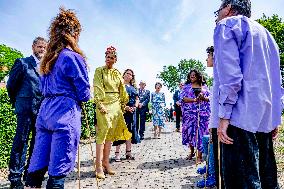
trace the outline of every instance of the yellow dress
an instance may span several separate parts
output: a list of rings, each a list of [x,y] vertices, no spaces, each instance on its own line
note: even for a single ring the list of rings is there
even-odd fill
[[[127,103],[129,98],[123,83],[122,77],[119,71],[115,68],[109,69],[104,66],[96,69],[94,77],[94,101],[96,104],[97,128],[96,133],[96,144],[103,144],[107,141],[127,140],[131,139],[132,134],[128,130],[123,115],[123,110]],[[100,112],[99,108],[103,106],[108,110],[106,114]]]

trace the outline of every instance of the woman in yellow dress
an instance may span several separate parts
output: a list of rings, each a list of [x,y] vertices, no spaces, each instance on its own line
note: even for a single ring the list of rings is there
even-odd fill
[[[128,130],[123,115],[124,110],[125,112],[126,105],[128,102],[128,94],[126,91],[121,74],[118,70],[113,67],[114,64],[117,60],[117,56],[115,48],[111,46],[106,50],[105,55],[105,66],[97,68],[95,72],[94,79],[94,100],[96,104],[97,127],[96,128],[96,174],[97,178],[105,179],[104,171],[111,175],[116,174],[111,168],[109,162],[109,158],[111,146],[113,141],[122,140],[127,140],[131,139],[132,134]]]

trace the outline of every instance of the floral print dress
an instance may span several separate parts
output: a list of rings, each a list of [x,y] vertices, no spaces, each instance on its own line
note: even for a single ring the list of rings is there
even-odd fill
[[[164,122],[165,116],[164,109],[165,101],[165,97],[164,93],[160,92],[158,93],[154,92],[151,94],[152,112],[153,126],[165,127]]]
[[[191,102],[189,103],[181,102],[182,114],[182,122],[183,120],[182,129],[182,144],[188,147],[191,145],[192,146],[196,147],[196,140],[197,142],[197,149],[202,152],[203,151],[202,140],[203,135],[205,135],[209,134],[208,129],[209,120],[211,111],[210,110],[210,103],[206,101],[203,101],[199,102]],[[183,99],[185,97],[193,99],[197,97],[196,96],[193,89],[191,84],[186,84],[183,89],[180,95],[180,99]],[[201,93],[205,95],[204,96],[208,98],[210,96],[210,92],[206,86],[202,86]],[[199,115],[199,125],[198,122],[198,113]],[[197,128],[198,130],[198,140],[197,137]]]

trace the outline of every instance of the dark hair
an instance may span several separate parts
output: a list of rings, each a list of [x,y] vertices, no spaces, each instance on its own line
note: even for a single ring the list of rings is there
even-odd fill
[[[187,76],[187,80],[185,84],[191,84],[190,76],[192,72],[194,72],[197,79],[198,84],[202,86],[203,84],[203,78],[201,73],[197,70],[194,69],[190,71]]]
[[[208,54],[213,54],[214,52],[214,48],[215,47],[211,46],[207,48],[206,51]]]
[[[156,82],[155,85],[155,90],[158,84],[159,85],[162,87],[162,84],[160,82]]]
[[[33,40],[33,45],[36,45],[38,41],[43,41],[47,43],[47,40],[44,38],[39,36],[37,37]]]
[[[136,84],[134,72],[132,69],[126,69],[123,74],[123,77],[126,73],[127,72],[129,71],[132,72],[132,79],[130,81],[130,85],[134,87],[135,88],[136,88]]]
[[[222,7],[224,7],[230,4],[232,9],[235,13],[237,15],[242,15],[250,18],[251,16],[251,1],[249,0],[222,0]]]

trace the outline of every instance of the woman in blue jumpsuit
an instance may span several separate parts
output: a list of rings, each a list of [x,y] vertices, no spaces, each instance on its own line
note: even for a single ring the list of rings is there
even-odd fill
[[[64,188],[64,180],[67,174],[73,170],[75,164],[76,154],[79,144],[81,129],[81,110],[80,106],[81,102],[89,101],[90,95],[90,86],[87,71],[87,67],[83,53],[78,47],[77,43],[81,28],[80,24],[74,13],[69,10],[60,9],[60,12],[53,21],[50,27],[50,41],[47,47],[47,51],[41,64],[40,71],[42,75],[41,79],[42,91],[44,98],[36,122],[36,131],[37,131],[34,150],[31,158],[26,185],[32,188],[40,188],[46,171],[48,171],[49,177],[47,184],[47,188]]]

